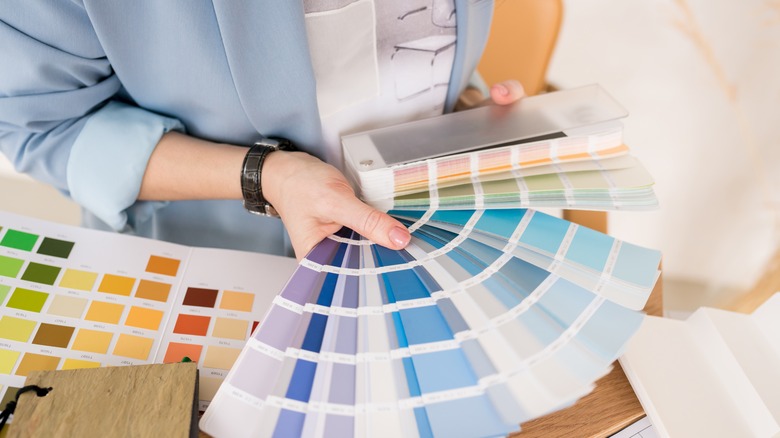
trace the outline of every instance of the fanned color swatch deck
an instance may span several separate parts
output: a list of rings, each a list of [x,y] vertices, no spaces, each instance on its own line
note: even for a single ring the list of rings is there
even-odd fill
[[[657,279],[660,254],[532,210],[479,210],[432,213],[393,211],[394,216],[405,219],[413,232],[413,242],[403,251],[386,250],[346,230],[322,242],[301,263],[250,340],[202,419],[202,429],[217,436],[496,436],[516,431],[521,423],[569,405],[592,390],[594,381],[606,373],[642,320],[641,309]]]

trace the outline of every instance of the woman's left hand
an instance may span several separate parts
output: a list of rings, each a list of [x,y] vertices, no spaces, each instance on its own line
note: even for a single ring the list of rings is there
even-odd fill
[[[465,110],[491,104],[508,105],[513,103],[525,97],[525,92],[523,87],[518,80],[507,80],[495,84],[489,89],[490,96],[486,99],[479,89],[471,87],[467,88],[461,95],[455,107],[456,111]]]

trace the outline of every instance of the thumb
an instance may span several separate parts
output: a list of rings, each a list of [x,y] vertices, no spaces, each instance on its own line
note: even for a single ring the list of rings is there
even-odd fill
[[[526,95],[523,87],[518,80],[507,80],[502,82],[497,83],[490,88],[490,96],[494,103],[501,105],[507,105],[516,102]]]
[[[364,203],[354,196],[347,196],[336,213],[333,219],[340,224],[344,225],[368,239],[387,248],[399,250],[407,246],[411,238],[410,233],[400,222]]]

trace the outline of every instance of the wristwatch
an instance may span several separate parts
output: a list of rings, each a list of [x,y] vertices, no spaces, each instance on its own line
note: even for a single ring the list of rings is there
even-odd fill
[[[264,196],[261,183],[262,167],[267,156],[274,151],[295,151],[297,149],[291,141],[281,138],[270,138],[263,137],[249,148],[243,162],[241,178],[241,187],[243,195],[243,206],[251,213],[263,216],[280,217],[277,212]]]

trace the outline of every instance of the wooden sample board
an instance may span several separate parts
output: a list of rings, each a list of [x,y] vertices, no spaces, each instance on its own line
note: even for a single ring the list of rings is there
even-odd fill
[[[165,364],[52,371],[32,371],[27,378],[25,384],[53,388],[45,397],[37,397],[34,392],[25,393],[20,396],[14,417],[7,434],[7,438],[36,436],[65,437],[188,437],[197,435],[197,367],[195,363]]]

